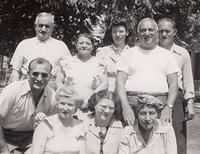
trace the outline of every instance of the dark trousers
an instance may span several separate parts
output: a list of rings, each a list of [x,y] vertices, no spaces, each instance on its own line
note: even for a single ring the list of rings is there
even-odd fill
[[[173,118],[172,123],[174,128],[177,141],[177,146],[178,154],[186,154],[187,149],[186,146],[187,146],[186,137],[187,134],[186,129],[185,112],[185,107],[184,96],[181,90],[179,90],[175,102],[173,109],[172,120]]]

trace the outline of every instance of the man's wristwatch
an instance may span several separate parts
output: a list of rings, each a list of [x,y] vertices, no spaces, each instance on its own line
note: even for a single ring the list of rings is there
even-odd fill
[[[187,104],[193,104],[194,103],[194,99],[191,98],[187,100]]]

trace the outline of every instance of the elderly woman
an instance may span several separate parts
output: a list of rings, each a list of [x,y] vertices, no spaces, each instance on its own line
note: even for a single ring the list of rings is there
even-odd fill
[[[162,125],[158,119],[161,109],[163,106],[161,101],[153,96],[147,95],[142,95],[138,97],[138,104],[136,107],[136,112],[135,110],[137,122],[135,126],[133,127],[129,126],[125,127],[124,132],[124,134],[120,143],[119,152],[119,154],[173,154],[177,154],[177,148],[175,134],[172,125],[168,123],[169,124]]]
[[[115,118],[115,113],[120,111],[118,105],[114,99],[116,98],[107,91],[108,90],[104,90],[96,93],[92,95],[92,96],[89,100],[88,107],[91,112],[91,118],[88,126],[85,130],[85,142],[86,148],[85,146],[86,152],[88,154],[116,154],[118,153],[119,143],[123,130],[122,124],[120,121]]]
[[[112,41],[111,44],[102,48],[98,48],[97,51],[96,56],[101,58],[104,62],[106,66],[109,79],[109,91],[115,91],[116,74],[117,74],[116,64],[118,61],[121,55],[125,50],[129,48],[129,47],[127,44],[128,29],[127,22],[125,18],[118,18],[113,21],[113,22],[110,29],[108,29],[108,34]],[[109,33],[110,32],[112,33]]]
[[[67,86],[71,86],[75,89],[86,103],[88,99],[93,93],[103,89],[107,88],[108,81],[107,76],[105,72],[105,67],[101,62],[99,58],[95,57],[91,54],[94,49],[94,43],[93,39],[91,35],[87,33],[83,33],[85,34],[79,34],[77,38],[76,44],[76,48],[78,52],[75,56],[71,58],[67,57],[62,59],[60,62],[61,69],[61,73],[57,76],[57,83],[58,87],[63,85],[63,84]],[[88,104],[84,104],[85,107]]]
[[[78,107],[80,107],[79,101],[79,97],[77,95],[72,89],[61,88],[57,90],[57,92],[56,96],[58,113],[54,115],[49,117],[43,122],[38,125],[35,130],[33,138],[32,149],[32,154],[79,154],[84,153],[83,127],[82,122],[74,118],[73,119],[73,115],[76,111]]]

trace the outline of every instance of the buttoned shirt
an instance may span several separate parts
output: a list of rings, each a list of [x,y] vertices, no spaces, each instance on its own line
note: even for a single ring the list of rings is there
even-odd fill
[[[122,132],[123,134],[123,129],[122,124],[120,121],[113,119],[107,131],[107,133],[104,141],[103,142],[103,153],[106,154],[118,154],[119,142],[121,138]],[[89,154],[99,154],[100,152],[100,146],[101,140],[99,135],[100,129],[100,127],[96,126],[95,123],[94,119],[90,120],[89,124],[85,131],[86,137],[85,135],[86,145],[86,153]]]
[[[15,51],[10,63],[14,69],[20,72],[22,72],[22,77],[26,77],[28,69],[28,64],[29,66],[30,61],[38,57],[41,57],[47,59],[51,63],[53,67],[52,71],[52,75],[56,74],[58,70],[58,62],[62,57],[67,56],[71,56],[70,52],[68,48],[65,44],[64,42],[57,40],[51,37],[48,40],[44,41],[40,41],[37,37],[33,37],[35,38],[26,39],[21,42],[20,42]]]
[[[168,50],[165,49],[158,46],[151,50],[145,50],[141,48],[138,46],[126,50],[124,53],[121,57],[119,63],[118,61],[117,67],[118,71],[122,71],[128,74],[128,78],[125,84],[125,87],[127,91],[131,91],[150,92],[168,92],[168,87],[167,76],[170,74],[177,73],[178,71],[178,67],[175,59],[172,54],[170,54]]]
[[[122,139],[120,142],[119,150],[119,154],[165,154],[177,154],[177,150],[176,139],[174,131],[172,125],[170,124],[161,125],[161,124],[157,119],[155,127],[153,128],[153,132],[151,136],[150,134],[150,138],[147,143],[145,142],[144,141],[138,129],[138,125],[137,125],[134,127],[129,126],[125,127]]]
[[[114,92],[115,88],[116,78],[117,70],[116,65],[119,60],[119,59],[123,52],[124,53],[128,48],[129,50],[129,46],[127,44],[122,50],[118,48],[117,48],[113,45],[108,45],[110,46],[101,47],[103,48],[98,48],[97,51],[96,56],[101,58],[102,60],[105,64],[108,76],[109,84],[109,91],[110,91]]]
[[[6,129],[10,129],[14,131],[22,131],[33,130],[33,117],[34,117],[36,113],[41,112],[45,113],[48,116],[53,114],[56,112],[55,93],[51,88],[47,87],[45,88],[44,92],[41,97],[37,106],[37,108],[35,105],[28,80],[23,80],[21,81],[17,81],[12,83],[5,87],[0,95],[0,125]]]
[[[178,77],[178,84],[179,88],[183,90],[184,95],[184,99],[186,100],[192,98],[194,98],[194,87],[193,76],[191,62],[190,56],[188,52],[185,48],[179,46],[174,43],[170,50],[175,58],[179,68]]]

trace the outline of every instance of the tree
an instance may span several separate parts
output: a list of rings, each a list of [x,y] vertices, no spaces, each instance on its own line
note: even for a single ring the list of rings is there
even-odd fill
[[[167,16],[176,19],[178,31],[177,40],[184,45],[191,48],[196,48],[195,43],[195,30],[198,30],[199,21],[200,17],[199,16],[200,0],[187,0],[189,1],[181,0],[97,0],[51,0],[5,0],[0,2],[0,50],[1,54],[11,57],[17,45],[21,40],[35,36],[35,33],[33,24],[37,13],[44,11],[50,12],[55,15],[56,26],[53,35],[56,38],[63,40],[70,48],[74,48],[74,37],[80,32],[86,32],[90,31],[94,34],[97,41],[96,44],[101,45],[102,41],[102,37],[107,28],[109,28],[111,21],[117,16],[125,16],[130,23],[129,28],[131,37],[130,42],[134,42],[137,33],[135,33],[137,24],[143,17],[152,17],[157,20],[161,17]]]

